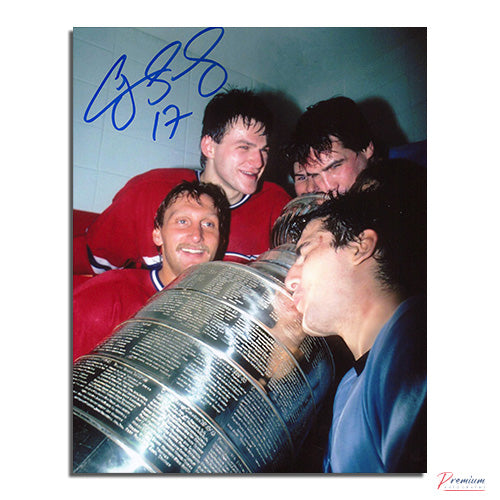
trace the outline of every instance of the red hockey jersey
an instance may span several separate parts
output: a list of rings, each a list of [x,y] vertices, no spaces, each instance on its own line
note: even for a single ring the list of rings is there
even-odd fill
[[[74,361],[80,356],[88,353],[102,341],[110,335],[117,326],[134,315],[140,308],[144,306],[148,299],[163,288],[156,269],[152,271],[139,269],[124,269],[106,272],[89,280],[75,288],[73,295],[73,357]]]

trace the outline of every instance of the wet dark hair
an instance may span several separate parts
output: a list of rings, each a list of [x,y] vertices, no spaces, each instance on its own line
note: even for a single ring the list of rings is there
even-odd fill
[[[290,142],[284,151],[292,172],[293,170],[293,162],[297,162],[302,165],[306,163],[312,149],[317,159],[321,153],[330,151],[332,144],[331,136],[338,138],[344,147],[358,153],[366,149],[373,140],[373,136],[367,121],[357,104],[351,99],[343,96],[339,96],[310,105],[299,119],[297,123]]]
[[[233,125],[241,118],[244,124],[248,127],[254,122],[260,125],[259,131],[268,138],[271,134],[273,121],[272,113],[262,99],[251,91],[244,89],[232,89],[216,95],[208,104],[205,109],[202,127],[201,138],[208,136],[218,143],[222,140],[229,127]],[[203,167],[205,166],[206,158],[202,152],[200,162]]]
[[[321,219],[323,228],[333,235],[332,244],[334,248],[344,247],[359,239],[362,232],[367,229],[375,230],[378,238],[374,257],[379,264],[377,276],[383,287],[397,291],[405,296],[426,292],[426,172],[424,168],[410,161],[404,160],[385,160],[362,172],[350,190],[326,201],[306,217],[303,223],[303,227],[312,220]]]
[[[200,203],[201,195],[205,194],[211,197],[215,208],[216,208],[219,224],[219,244],[215,259],[222,259],[225,253],[229,239],[230,217],[230,206],[224,191],[218,185],[196,181],[189,182],[184,180],[170,191],[158,207],[154,222],[154,227],[159,230],[163,225],[165,212],[171,206],[181,197],[185,195],[192,198]]]

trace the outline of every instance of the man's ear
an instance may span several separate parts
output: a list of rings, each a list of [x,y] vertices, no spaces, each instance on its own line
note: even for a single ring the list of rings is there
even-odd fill
[[[214,142],[213,138],[208,135],[206,135],[201,138],[200,147],[200,149],[203,154],[206,158],[211,158],[213,157],[215,148],[214,147]]]
[[[377,233],[371,229],[365,229],[359,236],[359,240],[350,244],[354,247],[353,258],[353,264],[357,265],[360,264],[368,259],[373,256],[376,250],[376,246],[378,239]]]
[[[368,160],[373,156],[374,152],[374,145],[372,141],[370,141],[367,147],[362,151],[365,155],[367,160]]]
[[[160,247],[163,245],[163,241],[160,229],[159,228],[155,228],[152,233],[152,237],[153,241],[156,246]]]

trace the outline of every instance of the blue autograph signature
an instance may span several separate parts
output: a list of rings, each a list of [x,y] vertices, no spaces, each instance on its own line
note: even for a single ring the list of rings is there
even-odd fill
[[[155,99],[148,98],[147,102],[151,106],[155,106],[163,102],[172,89],[172,84],[183,77],[202,63],[209,64],[198,81],[198,92],[200,96],[206,98],[211,96],[220,90],[226,82],[228,77],[227,72],[221,64],[207,57],[218,44],[224,35],[224,28],[206,28],[192,37],[184,47],[183,52],[184,58],[193,63],[180,73],[172,75],[172,69],[168,67],[176,57],[182,47],[182,43],[178,41],[171,42],[157,53],[151,60],[144,71],[144,77],[134,83],[130,83],[124,72],[124,68],[127,56],[123,55],[115,62],[106,75],[91,100],[85,111],[84,118],[85,122],[90,123],[97,119],[111,108],[111,121],[116,130],[125,130],[132,122],[136,114],[136,107],[133,90],[145,82],[147,88],[155,86],[162,94]],[[173,138],[181,119],[187,118],[192,112],[182,114],[179,108],[174,104],[169,104],[160,111],[156,111],[154,119],[152,138],[156,141],[161,114],[167,119],[163,124],[165,127],[172,126],[169,139]],[[191,57],[187,53],[192,43],[206,34],[215,30],[219,31],[217,38],[201,57]],[[104,87],[112,77],[120,83],[115,87],[119,94],[101,109],[93,109]],[[219,86],[209,91],[205,90],[203,84],[205,77],[214,69],[222,70],[223,77]],[[117,124],[116,115],[119,107],[123,110],[128,105],[131,109],[130,114],[123,124]],[[162,62],[164,57],[168,57],[166,62]],[[166,76],[170,76],[169,82]]]

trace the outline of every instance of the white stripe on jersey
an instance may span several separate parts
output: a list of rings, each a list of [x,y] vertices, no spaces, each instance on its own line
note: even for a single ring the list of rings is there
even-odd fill
[[[90,263],[93,270],[95,274],[100,274],[108,270],[113,269],[122,269],[118,267],[113,265],[108,261],[104,258],[99,257],[95,256],[92,256],[95,262],[100,265],[99,267],[95,266],[91,263]]]
[[[157,255],[153,257],[144,256],[142,257],[147,267],[152,267],[160,263],[161,263],[161,256],[159,255]]]
[[[234,252],[227,252],[226,251],[225,256],[233,257],[237,257],[248,261],[252,261],[256,260],[259,256],[260,255],[247,255]]]
[[[157,290],[157,291],[161,291],[164,287],[164,286],[159,277],[157,268],[151,271],[151,278],[154,285]]]

